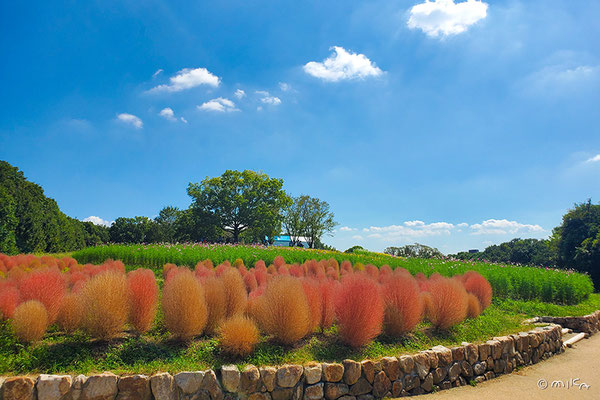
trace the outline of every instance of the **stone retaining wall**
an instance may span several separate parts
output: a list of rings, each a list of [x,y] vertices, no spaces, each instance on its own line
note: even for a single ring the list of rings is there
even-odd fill
[[[600,330],[600,310],[598,310],[593,313],[582,317],[541,317],[537,319],[541,322],[552,323],[561,325],[564,328],[568,328],[578,332],[584,332],[590,334],[594,334]]]
[[[377,398],[414,395],[468,384],[470,381],[481,382],[512,371],[515,367],[537,362],[563,351],[561,329],[557,324],[513,335],[498,337],[481,344],[462,343],[461,346],[450,348],[439,346],[415,354],[398,357],[385,357],[378,361],[367,360],[360,362],[346,360],[341,363],[316,363],[305,365],[286,365],[278,367],[262,367],[248,366],[241,372],[234,366],[225,366],[218,370],[182,372],[176,374],[158,373],[150,377],[145,375],[117,376],[109,372],[93,376],[43,375],[36,377],[20,377],[0,378],[1,398],[5,400],[131,400],[135,399],[152,400],[231,400],[239,398],[246,400],[315,400],[324,398],[328,400],[373,400]]]

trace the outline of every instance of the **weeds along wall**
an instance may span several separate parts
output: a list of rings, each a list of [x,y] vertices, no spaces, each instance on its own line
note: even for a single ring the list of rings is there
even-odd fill
[[[57,324],[53,334],[68,335],[79,329],[93,338],[105,341],[120,337],[128,330],[141,335],[157,323],[170,333],[170,339],[189,341],[204,335],[216,337],[223,351],[234,357],[243,357],[251,353],[260,340],[260,331],[269,340],[291,347],[311,334],[336,325],[337,340],[353,348],[365,346],[385,331],[388,337],[400,338],[412,331],[426,318],[438,330],[446,330],[470,317],[477,318],[480,311],[490,305],[493,291],[488,281],[474,270],[450,278],[435,273],[428,277],[421,273],[414,277],[404,268],[365,266],[344,261],[341,265],[334,259],[287,265],[281,256],[268,266],[260,260],[249,268],[239,259],[232,264],[228,261],[214,266],[211,260],[199,261],[193,269],[166,263],[162,270],[162,297],[154,272],[141,268],[126,272],[123,262],[110,260],[98,265],[77,263],[74,259],[26,256],[2,257],[4,276],[0,281],[0,311],[3,319],[8,319],[18,340],[25,343],[41,340],[49,326]],[[469,298],[476,302],[475,312],[469,310]],[[423,297],[431,299],[426,310]],[[161,318],[156,317],[160,306]]]
[[[385,254],[367,252],[351,254],[330,251],[293,248],[206,244],[182,244],[178,245],[109,245],[87,248],[74,253],[73,256],[81,263],[101,263],[109,259],[120,259],[126,264],[151,268],[161,268],[166,262],[193,267],[198,261],[209,259],[216,265],[228,260],[241,259],[246,266],[252,266],[261,259],[268,265],[273,263],[278,256],[282,256],[288,264],[301,264],[310,259],[321,260],[335,259],[339,264],[346,260],[359,267],[371,264],[378,267],[387,265],[393,269],[400,267],[405,268],[413,274],[422,273],[426,276],[436,273],[446,276],[462,274],[470,270],[477,271],[490,282],[497,297],[527,300],[537,300],[562,304],[576,304],[587,298],[594,289],[590,276],[568,270],[494,264],[481,262],[393,257]]]

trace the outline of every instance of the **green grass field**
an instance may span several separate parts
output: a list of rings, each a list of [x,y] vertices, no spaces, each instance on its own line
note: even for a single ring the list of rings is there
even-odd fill
[[[560,304],[577,304],[586,299],[593,290],[593,285],[589,276],[571,271],[553,269],[485,263],[481,262],[393,257],[385,254],[362,251],[350,254],[332,251],[295,248],[229,245],[180,244],[182,245],[110,245],[87,248],[73,253],[73,257],[80,263],[100,263],[108,259],[122,260],[126,265],[133,265],[159,269],[166,263],[171,263],[193,267],[198,261],[210,259],[216,264],[226,261],[243,260],[246,266],[253,266],[255,262],[262,259],[268,264],[272,263],[276,256],[281,255],[288,264],[299,263],[312,259],[319,260],[333,258],[340,262],[348,260],[355,264],[359,263],[380,266],[386,264],[393,268],[402,267],[410,271],[413,275],[421,272],[428,276],[435,272],[449,277],[470,270],[476,270],[488,279],[493,288],[495,297],[525,300],[535,300]]]

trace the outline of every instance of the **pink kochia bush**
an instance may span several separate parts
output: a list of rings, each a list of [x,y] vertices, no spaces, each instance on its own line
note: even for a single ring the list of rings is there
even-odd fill
[[[468,298],[466,290],[458,280],[441,277],[437,277],[432,281],[430,280],[429,286],[432,299],[432,309],[430,313],[429,318],[432,324],[439,329],[445,330],[461,322],[466,318],[468,309]]]
[[[248,269],[240,258],[232,263],[225,261],[215,266],[210,260],[198,261],[193,272],[189,267],[166,263],[163,268],[164,285],[161,298],[153,270],[140,269],[126,273],[122,261],[108,260],[99,265],[87,264],[81,265],[71,258],[36,257],[32,255],[7,256],[0,254],[0,318],[8,320],[19,332],[22,341],[35,341],[42,337],[47,326],[54,324],[65,334],[81,329],[95,338],[109,340],[121,336],[127,328],[142,334],[151,329],[156,318],[159,297],[161,301],[164,327],[176,338],[186,341],[202,334],[218,337],[224,350],[238,356],[248,354],[259,339],[256,328],[269,340],[292,346],[305,337],[319,331],[321,335],[332,335],[327,330],[335,324],[340,340],[353,347],[364,346],[383,331],[390,336],[398,337],[413,331],[424,318],[438,329],[448,329],[467,318],[475,318],[491,304],[492,290],[488,281],[479,273],[471,271],[448,278],[434,272],[429,278],[423,273],[412,276],[407,269],[396,267],[355,264],[345,261],[340,264],[335,260],[308,260],[302,263],[287,264],[280,255],[267,266],[261,259]],[[28,325],[37,328],[28,333]],[[32,325],[39,318],[40,325]]]
[[[482,275],[477,272],[473,271],[467,271],[462,277],[463,284],[467,292],[472,293],[479,301],[481,306],[481,310],[486,309],[491,304],[492,296],[492,288],[489,282]]]
[[[343,279],[341,286],[336,290],[335,301],[335,312],[338,323],[340,337],[344,342],[353,347],[360,347],[368,343],[381,333],[382,325],[384,317],[384,304],[378,284],[370,277],[362,273],[355,273]]]
[[[140,333],[146,332],[152,327],[158,306],[158,286],[154,274],[151,270],[142,268],[130,272],[127,277],[127,283],[129,306],[129,321],[136,331]]]
[[[47,312],[49,325],[54,323],[58,315],[60,309],[61,303],[66,291],[66,285],[65,280],[57,268],[48,268],[31,272],[20,281],[19,286],[19,290],[21,295],[22,301],[32,300],[36,300],[42,303],[45,307]]]
[[[401,336],[413,330],[421,320],[423,315],[423,304],[419,287],[415,279],[410,274],[394,274],[388,277],[383,289],[385,304],[385,311],[384,328],[386,333],[392,336]]]

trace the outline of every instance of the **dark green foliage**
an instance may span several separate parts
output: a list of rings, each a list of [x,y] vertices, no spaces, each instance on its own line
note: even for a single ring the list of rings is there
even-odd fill
[[[364,250],[364,248],[363,247],[359,245],[355,245],[344,251],[344,253],[353,253],[358,250]]]
[[[455,258],[466,260],[485,260],[495,262],[506,262],[526,265],[547,266],[551,266],[556,265],[557,261],[556,253],[553,251],[550,240],[526,239],[517,238],[497,245],[492,245],[488,247],[482,252],[471,253],[465,252],[461,252],[451,256]]]
[[[296,242],[301,237],[305,237],[310,248],[322,248],[321,238],[326,234],[332,234],[334,227],[338,224],[334,221],[334,217],[327,202],[305,195],[293,198],[291,202],[283,211],[283,225],[292,242]]]
[[[444,256],[437,248],[433,248],[428,246],[416,243],[412,245],[407,245],[400,247],[388,247],[384,249],[384,253],[395,256],[405,257],[428,258],[440,258]]]
[[[587,202],[578,204],[564,215],[562,225],[554,229],[553,236],[557,248],[559,265],[575,269],[582,272],[587,272],[592,278],[597,288],[600,288],[600,204],[592,204],[590,199]]]
[[[104,243],[107,238],[107,230],[103,227],[90,227],[89,224],[69,217],[62,213],[54,200],[45,196],[42,188],[26,179],[21,171],[4,161],[0,161],[0,252],[7,254],[41,252],[55,253],[79,249],[89,245]]]
[[[238,243],[240,239],[240,235],[248,230],[252,231],[250,236],[264,242],[266,237],[272,237],[279,234],[281,226],[281,210],[289,204],[290,199],[283,190],[283,180],[272,178],[265,174],[247,170],[243,172],[228,170],[218,177],[204,179],[201,183],[190,183],[188,187],[188,194],[193,200],[191,208],[202,215],[208,215],[212,217],[220,229],[231,234],[233,242]]]

